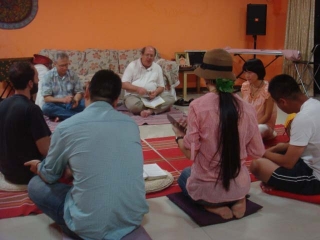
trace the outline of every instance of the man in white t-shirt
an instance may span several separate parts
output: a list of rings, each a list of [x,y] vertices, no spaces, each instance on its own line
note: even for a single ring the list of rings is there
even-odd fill
[[[289,143],[280,143],[266,151],[263,158],[253,161],[250,167],[251,172],[257,177],[265,183],[280,190],[298,194],[309,195],[320,194],[320,111],[320,102],[303,94],[300,89],[296,81],[291,76],[284,74],[275,76],[270,82],[268,90],[278,107],[287,114],[297,113],[291,125],[290,139]]]
[[[164,92],[165,85],[164,84],[162,69],[158,64],[154,63],[154,59],[156,55],[156,49],[150,46],[146,46],[141,51],[141,58],[134,61],[129,64],[125,70],[122,79],[122,87],[125,91],[125,95],[124,102],[125,106],[134,114],[139,114],[143,117],[147,117],[152,114],[158,114],[163,112],[168,111],[175,101],[174,96],[168,92]],[[148,108],[145,107],[141,99],[143,97],[151,99],[152,100],[158,96],[160,96],[165,102],[154,109]]]

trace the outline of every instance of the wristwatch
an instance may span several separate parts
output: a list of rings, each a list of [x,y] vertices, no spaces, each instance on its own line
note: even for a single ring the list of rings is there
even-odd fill
[[[179,140],[185,138],[182,136],[176,136],[175,140],[178,145],[178,142]]]

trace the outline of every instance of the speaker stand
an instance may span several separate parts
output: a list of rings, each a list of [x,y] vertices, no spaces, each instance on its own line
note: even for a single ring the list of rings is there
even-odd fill
[[[254,43],[254,49],[256,49],[257,41],[257,35],[253,35]],[[256,57],[256,55],[253,55],[254,60]]]

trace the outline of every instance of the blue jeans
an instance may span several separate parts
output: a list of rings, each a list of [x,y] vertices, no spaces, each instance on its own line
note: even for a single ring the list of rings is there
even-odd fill
[[[184,195],[190,198],[191,199],[192,199],[188,193],[187,189],[186,188],[187,179],[190,177],[191,173],[191,169],[192,168],[188,167],[184,169],[179,177],[177,181]]]
[[[81,99],[77,107],[72,109],[72,105],[71,103],[67,104],[59,103],[45,103],[42,107],[43,114],[51,118],[58,117],[59,117],[60,120],[63,120],[68,118],[84,110],[85,106],[84,101],[84,99]]]
[[[192,199],[188,192],[186,188],[187,179],[190,177],[191,173],[191,169],[192,168],[188,167],[184,169],[181,174],[177,181],[184,195],[185,195],[195,203],[198,204],[205,206],[214,207],[231,206],[238,201],[226,202],[216,203],[212,203],[202,200],[198,200],[196,201]]]
[[[31,200],[35,203],[37,207],[57,223],[61,227],[63,232],[69,236],[76,239],[82,239],[73,232],[66,226],[65,221],[63,217],[64,213],[64,204],[66,195],[72,186],[62,183],[57,182],[53,184],[48,184],[43,181],[39,176],[34,176],[30,181],[28,185],[28,193]]]

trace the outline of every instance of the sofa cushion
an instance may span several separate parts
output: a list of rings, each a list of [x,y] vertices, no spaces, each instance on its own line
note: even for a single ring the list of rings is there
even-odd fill
[[[83,65],[85,57],[85,53],[83,51],[73,50],[68,50],[50,49],[42,49],[39,54],[45,56],[49,57],[52,61],[54,61],[55,55],[58,51],[64,51],[69,57],[69,69],[70,69],[79,75],[85,75],[84,72]]]
[[[86,86],[86,83],[90,82],[92,78],[94,75],[94,73],[91,73],[87,75],[78,75],[79,78],[81,82],[82,86]]]
[[[119,57],[119,71],[121,75],[122,73],[123,75],[124,71],[129,64],[131,62],[139,58],[140,58],[141,54],[141,49],[132,49],[130,50],[120,50],[118,51]]]
[[[83,67],[84,65],[85,73],[82,75],[86,75],[94,73],[102,69],[107,69],[112,70],[116,73],[120,72],[119,71],[118,55],[118,51],[117,50],[113,50],[105,49],[104,50],[100,49],[87,49],[84,51],[86,56]]]
[[[179,65],[174,61],[169,61],[164,59],[160,59],[155,63],[159,64],[163,71],[164,79],[169,82],[167,84],[172,87],[175,87],[179,85],[180,84],[179,79]]]

